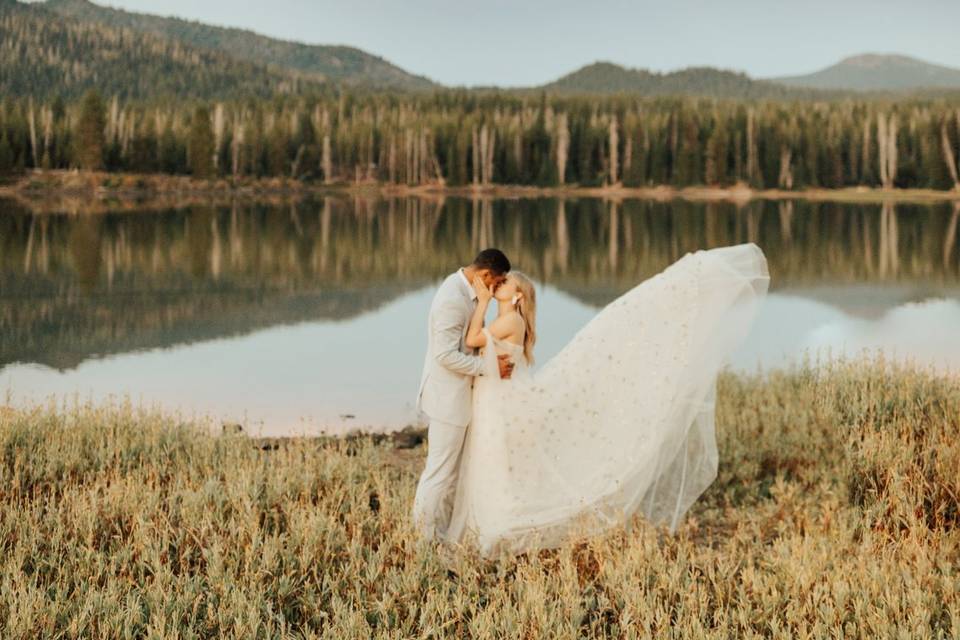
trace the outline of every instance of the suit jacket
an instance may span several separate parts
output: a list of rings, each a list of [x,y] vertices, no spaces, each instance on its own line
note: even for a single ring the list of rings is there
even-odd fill
[[[458,426],[466,426],[470,421],[472,413],[472,394],[473,378],[482,374],[482,358],[476,354],[476,350],[464,345],[470,320],[476,305],[472,290],[457,271],[447,277],[440,286],[432,302],[429,314],[427,350],[418,394],[417,409],[425,413],[430,419]]]

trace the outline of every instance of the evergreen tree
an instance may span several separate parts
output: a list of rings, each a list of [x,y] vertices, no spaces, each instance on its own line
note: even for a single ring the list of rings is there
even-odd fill
[[[158,154],[160,169],[163,173],[173,174],[184,173],[183,149],[170,127],[166,127],[160,136],[158,147]]]
[[[60,122],[63,118],[66,112],[66,106],[63,98],[59,95],[57,95],[54,100],[52,106],[52,117],[55,122]]]
[[[88,170],[97,170],[102,168],[104,155],[106,116],[104,101],[96,91],[91,90],[84,96],[81,106],[80,118],[77,131],[75,157],[77,164],[82,168]]]
[[[709,185],[722,185],[727,183],[727,167],[728,161],[727,132],[719,118],[715,123],[706,145],[705,156],[704,182]]]
[[[0,137],[0,174],[4,174],[12,172],[14,168],[14,155],[7,136],[4,132]]]
[[[283,97],[223,102],[212,117],[207,109],[166,102],[127,102],[109,110],[94,93],[77,102],[8,96],[0,100],[0,135],[5,136],[7,164],[13,169],[25,164],[60,169],[78,166],[123,171],[205,175],[291,176],[332,181],[372,179],[414,185],[443,180],[448,185],[482,183],[598,186],[619,180],[628,186],[671,184],[681,187],[705,183],[725,186],[742,179],[755,187],[795,189],[809,187],[879,186],[881,166],[897,187],[949,189],[955,183],[948,158],[960,163],[957,101],[904,100],[895,107],[872,101],[806,104],[719,102],[684,99],[608,97],[542,97],[538,100],[512,95],[485,96],[451,92],[430,97],[359,94],[349,99]]]
[[[157,167],[158,148],[153,119],[148,119],[146,125],[132,141],[129,159],[129,165],[134,171],[147,173],[155,171]]]
[[[279,176],[287,173],[289,166],[287,152],[287,141],[285,136],[279,129],[275,129],[268,138],[267,145],[267,170],[270,175]]]
[[[214,154],[215,146],[210,114],[206,106],[198,106],[193,115],[190,129],[188,147],[188,164],[193,177],[204,179],[212,178],[214,174]]]

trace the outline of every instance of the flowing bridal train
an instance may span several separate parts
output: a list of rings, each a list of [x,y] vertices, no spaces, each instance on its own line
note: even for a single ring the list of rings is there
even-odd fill
[[[604,307],[558,354],[534,373],[524,364],[523,347],[497,340],[486,330],[487,345],[483,352],[485,374],[474,381],[473,418],[466,434],[451,521],[444,537],[450,542],[475,544],[486,557],[505,551],[515,553],[557,546],[572,535],[591,535],[628,522],[636,512],[674,531],[688,509],[716,477],[718,461],[714,423],[715,378],[727,357],[745,337],[768,288],[769,279],[765,257],[757,245],[751,243],[690,253]],[[510,353],[517,366],[510,381],[497,376],[496,353]]]

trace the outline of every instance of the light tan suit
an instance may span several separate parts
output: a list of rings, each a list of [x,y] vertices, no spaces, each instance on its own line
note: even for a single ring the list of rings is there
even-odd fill
[[[418,485],[413,508],[413,521],[424,537],[438,538],[447,528],[452,510],[452,503],[465,433],[471,418],[473,378],[482,374],[482,359],[465,342],[470,320],[476,306],[476,294],[459,269],[445,279],[436,293],[429,312],[427,350],[416,407],[429,418],[427,461]]]

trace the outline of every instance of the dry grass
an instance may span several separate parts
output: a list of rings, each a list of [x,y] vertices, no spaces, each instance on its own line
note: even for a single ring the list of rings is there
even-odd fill
[[[212,637],[525,637],[919,638],[960,636],[960,511],[960,382],[907,371],[886,372],[878,366],[836,364],[819,374],[809,368],[754,378],[723,376],[718,399],[721,474],[674,538],[639,521],[632,530],[529,557],[486,562],[463,550],[448,555],[415,540],[408,517],[419,464],[399,461],[389,441],[290,442],[274,450],[259,450],[241,436],[212,437],[164,416],[124,406],[37,407],[29,411],[0,412],[0,546],[0,634],[3,638]]]

